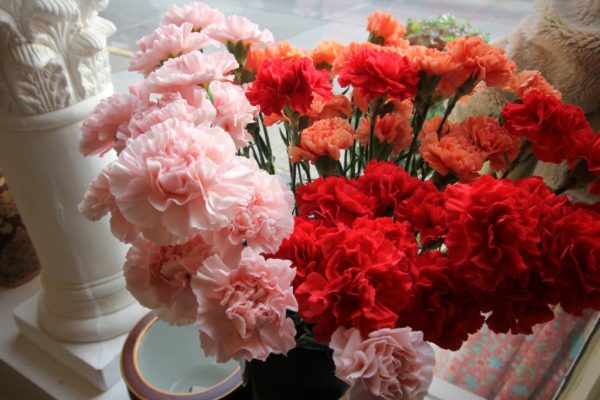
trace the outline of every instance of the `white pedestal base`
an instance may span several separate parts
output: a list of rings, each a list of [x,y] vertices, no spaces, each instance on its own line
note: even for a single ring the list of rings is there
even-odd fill
[[[120,379],[120,366],[119,359],[122,346],[126,335],[122,335],[108,340],[90,343],[75,343],[58,341],[43,331],[38,322],[38,294],[16,308],[13,315],[19,329],[25,337],[49,353],[60,362],[70,368],[102,391],[108,389]],[[139,310],[134,310],[134,315],[143,315],[144,311],[140,305]]]

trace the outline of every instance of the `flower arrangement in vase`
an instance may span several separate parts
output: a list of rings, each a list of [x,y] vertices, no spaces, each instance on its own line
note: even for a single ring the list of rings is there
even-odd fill
[[[226,16],[202,3],[170,8],[157,30],[142,39],[129,67],[145,76],[140,83],[103,101],[84,123],[80,151],[87,156],[115,151],[119,158],[103,170],[85,195],[79,209],[92,221],[110,213],[112,233],[131,246],[123,267],[128,288],[138,301],[172,324],[197,324],[203,351],[223,362],[232,358],[248,361],[246,374],[256,398],[303,398],[331,387],[331,398],[339,398],[350,385],[353,399],[423,399],[432,380],[434,357],[430,342],[446,349],[456,349],[485,323],[495,332],[530,333],[534,325],[552,320],[555,303],[574,315],[588,308],[600,309],[600,216],[597,205],[576,204],[563,192],[590,184],[590,191],[599,192],[600,137],[591,130],[580,108],[560,102],[560,95],[537,71],[518,71],[502,51],[478,37],[457,37],[440,49],[410,44],[403,26],[392,15],[378,11],[368,17],[368,41],[344,45],[327,39],[308,52],[285,42],[274,43],[272,34],[240,16]],[[539,178],[511,179],[511,172],[532,156],[544,162],[569,163],[574,171],[566,186],[553,191]],[[508,100],[498,112],[457,121],[451,117],[453,109],[481,90],[495,90]],[[267,366],[286,372],[290,381],[261,388]],[[309,384],[311,365],[336,382]],[[276,140],[289,150],[277,152]],[[301,367],[288,366],[292,359]]]

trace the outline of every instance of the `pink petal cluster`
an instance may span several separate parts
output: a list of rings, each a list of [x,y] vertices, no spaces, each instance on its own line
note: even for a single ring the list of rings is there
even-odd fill
[[[257,107],[252,106],[246,97],[244,90],[241,86],[226,82],[215,81],[210,84],[210,88],[213,104],[216,109],[216,115],[214,119],[214,124],[226,130],[231,136],[235,144],[237,149],[244,147],[252,141],[252,137],[246,130],[246,125],[254,120],[254,117],[258,111]]]
[[[103,155],[114,147],[119,132],[126,131],[130,119],[135,110],[144,104],[139,98],[131,94],[117,93],[103,100],[99,103],[91,114],[84,122],[82,126],[82,137],[79,144],[79,150],[85,156],[97,154]]]
[[[138,301],[144,306],[156,310],[160,318],[170,323],[179,325],[190,324],[195,321],[197,306],[196,300],[190,285],[191,279],[201,267],[203,262],[212,254],[212,248],[197,237],[182,245],[168,246],[160,246],[139,236],[134,242],[127,255],[124,272],[127,288]]]
[[[131,140],[149,131],[153,126],[173,118],[196,125],[203,124],[210,124],[215,117],[216,111],[208,99],[205,94],[206,101],[201,101],[200,106],[193,107],[179,94],[165,96],[156,103],[152,102],[136,110],[131,117],[128,127],[128,130]]]
[[[181,25],[185,23],[191,23],[194,31],[199,32],[210,25],[221,23],[224,19],[224,15],[219,10],[212,8],[201,2],[195,2],[181,7],[174,5],[170,7],[162,19],[161,24],[166,25],[170,24]]]
[[[250,248],[244,248],[239,265],[228,265],[218,256],[213,256],[207,259],[200,270],[192,279],[192,288],[198,304],[196,322],[200,332],[200,343],[206,355],[214,355],[220,363],[232,358],[249,360],[254,359],[264,360],[272,353],[285,353],[295,346],[295,329],[293,321],[286,317],[286,310],[297,311],[298,304],[293,294],[291,283],[295,275],[295,270],[290,267],[291,262],[287,260],[270,259],[266,260]]]
[[[110,228],[113,235],[121,241],[128,243],[132,242],[139,235],[139,229],[124,218],[124,217],[116,205],[114,198],[109,189],[109,176],[113,163],[107,165],[91,184],[78,207],[78,210],[87,218],[92,221],[96,221],[103,217],[110,211],[111,215],[110,222]]]
[[[110,190],[120,211],[128,221],[138,226],[146,238],[162,245],[178,244],[186,242],[198,234],[214,231],[226,226],[240,204],[247,204],[253,193],[253,171],[235,157],[235,146],[227,133],[218,127],[196,126],[175,119],[171,119],[152,127],[150,131],[130,142],[114,164],[110,173]]]
[[[294,202],[293,194],[281,178],[257,169],[255,173],[255,180],[254,193],[249,203],[239,207],[227,227],[215,233],[214,241],[216,246],[223,248],[241,244],[244,239],[248,246],[259,252],[270,253],[276,253],[282,241],[292,233],[294,224],[293,214]]]
[[[336,376],[354,387],[352,391],[352,399],[369,400],[383,399],[390,400],[419,400],[424,398],[433,378],[434,354],[430,345],[423,340],[422,332],[414,332],[409,328],[383,329],[372,332],[366,340],[362,339],[359,331],[355,328],[346,329],[340,326],[332,335],[330,346],[333,350],[333,359],[336,366]]]
[[[149,75],[146,81],[147,89],[157,93],[172,93],[185,90],[194,86],[202,86],[207,87],[211,82],[216,81],[229,80],[232,78],[227,74],[238,67],[238,65],[233,55],[226,51],[209,54],[205,54],[199,51],[195,51],[166,61],[160,68]]]
[[[257,24],[253,23],[245,17],[233,15],[235,16],[228,16],[219,24],[209,26],[205,31],[206,35],[215,40],[221,43],[236,42],[242,42],[248,45],[274,45],[274,38],[272,34],[268,29],[260,30]]]
[[[139,71],[146,77],[168,60],[193,51],[202,49],[213,43],[204,33],[193,32],[193,25],[189,23],[185,23],[179,26],[174,24],[160,26],[152,33],[140,39],[137,43],[140,50],[134,54],[130,62],[129,71]]]

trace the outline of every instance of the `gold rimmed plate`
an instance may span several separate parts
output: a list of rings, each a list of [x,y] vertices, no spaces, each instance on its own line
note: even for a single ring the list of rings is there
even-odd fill
[[[210,400],[225,399],[242,385],[242,372],[238,362],[217,363],[214,358],[204,356],[200,348],[197,329],[194,325],[188,326],[171,326],[157,318],[154,313],[149,313],[135,325],[125,341],[121,357],[121,370],[123,378],[133,399],[148,400]]]

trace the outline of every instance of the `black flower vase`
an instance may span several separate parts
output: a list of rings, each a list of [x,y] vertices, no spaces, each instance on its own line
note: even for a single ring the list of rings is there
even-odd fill
[[[251,394],[253,400],[339,400],[347,390],[348,386],[334,375],[335,366],[331,357],[332,351],[328,348],[295,348],[289,351],[287,356],[271,354],[266,361],[253,360],[245,363],[244,376],[247,393]]]

